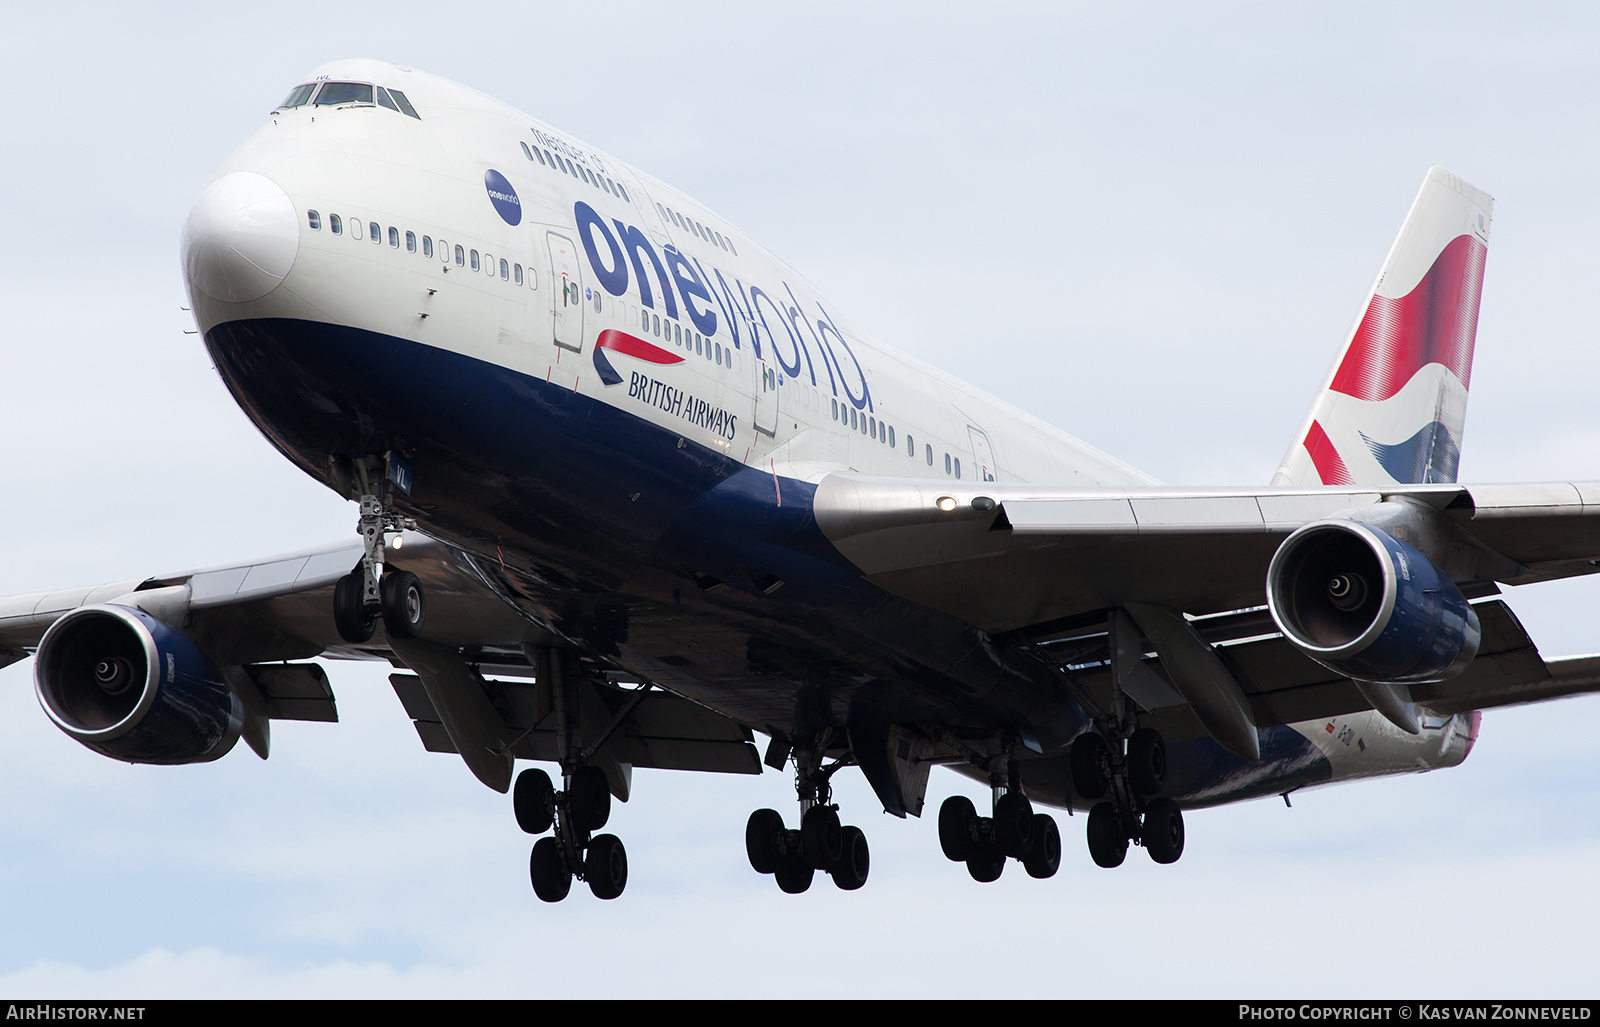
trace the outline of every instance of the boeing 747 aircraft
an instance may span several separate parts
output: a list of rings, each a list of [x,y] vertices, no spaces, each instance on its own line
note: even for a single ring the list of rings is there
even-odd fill
[[[1600,656],[1543,658],[1497,589],[1600,569],[1600,482],[1465,486],[1456,482],[1493,200],[1446,170],[1431,168],[1326,379],[1269,485],[1173,488],[867,335],[793,269],[687,195],[547,125],[464,87],[394,64],[357,59],[326,65],[297,84],[198,195],[182,232],[182,265],[199,330],[224,384],[265,437],[308,476],[360,505],[352,539],[236,564],[0,599],[0,666],[33,655],[37,697],[54,724],[92,750],[127,763],[205,763],[244,743],[266,759],[273,719],[337,721],[334,690],[320,659],[388,660],[393,688],[428,751],[457,754],[481,783],[513,797],[511,813],[531,836],[530,879],[540,899],[564,899],[576,877],[605,900],[625,891],[627,852],[604,828],[639,767],[729,773],[793,772],[798,809],[754,811],[744,839],[751,865],[789,893],[807,890],[819,870],[847,890],[867,882],[869,843],[833,800],[833,775],[857,767],[889,814],[922,816],[934,764],[990,784],[992,803],[949,797],[937,810],[943,855],[992,882],[1013,859],[1036,879],[1056,873],[1063,845],[1049,807],[1083,809],[1094,862],[1116,868],[1134,844],[1162,864],[1182,856],[1186,811],[1333,782],[1458,765],[1471,751],[1484,709],[1600,690]]]

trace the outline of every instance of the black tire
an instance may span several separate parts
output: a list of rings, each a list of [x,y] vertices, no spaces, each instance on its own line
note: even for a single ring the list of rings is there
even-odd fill
[[[1072,743],[1070,754],[1071,773],[1073,788],[1080,798],[1089,801],[1094,801],[1104,797],[1111,784],[1111,755],[1110,748],[1104,736],[1097,731],[1091,730],[1078,736]]]
[[[343,640],[351,644],[361,644],[371,639],[375,631],[376,619],[365,610],[362,575],[358,572],[353,572],[337,580],[334,594],[333,609],[336,629]]]
[[[768,874],[775,872],[787,852],[786,839],[787,833],[781,816],[776,810],[760,809],[752,813],[747,822],[745,841],[750,866],[759,873]]]
[[[572,876],[569,870],[564,866],[559,844],[554,837],[546,837],[538,840],[533,846],[530,858],[530,877],[535,894],[544,902],[558,902],[565,898],[570,891]]]
[[[1054,876],[1060,866],[1061,852],[1061,842],[1059,830],[1053,818],[1046,814],[1035,814],[1035,822],[1033,846],[1023,861],[1025,868],[1030,876],[1037,879],[1046,879]]]
[[[1087,836],[1090,853],[1095,863],[1103,868],[1114,868],[1124,861],[1128,845],[1128,839],[1120,823],[1115,806],[1109,802],[1102,802],[1092,808],[1088,817]]]
[[[1002,874],[1007,857],[995,847],[984,846],[965,861],[970,877],[981,883],[989,883],[998,879]]]
[[[807,863],[816,870],[830,871],[839,860],[843,847],[842,830],[837,812],[830,807],[818,804],[811,807],[803,816],[801,828],[804,856]]]
[[[779,865],[774,873],[778,885],[783,892],[790,894],[804,893],[810,886],[816,871],[801,855],[790,853]]]
[[[593,832],[605,826],[609,818],[611,799],[609,784],[603,771],[598,767],[590,765],[577,768],[571,775],[567,797],[568,805],[575,827],[581,832]]]
[[[1128,742],[1128,756],[1130,783],[1139,796],[1152,796],[1161,792],[1164,782],[1167,764],[1164,740],[1159,732],[1150,728],[1141,728],[1133,733]]]
[[[405,571],[384,573],[380,584],[381,600],[381,610],[386,632],[392,638],[409,639],[419,637],[423,630],[426,618],[426,603],[424,590],[416,575]]]
[[[628,869],[625,849],[620,839],[610,834],[602,834],[591,840],[585,860],[585,877],[594,896],[603,900],[615,899],[621,895],[626,886]]]
[[[964,862],[976,850],[978,842],[978,817],[973,803],[964,796],[951,796],[944,801],[940,808],[938,826],[941,849],[946,858],[955,862]]]
[[[1006,856],[1021,859],[1026,857],[1032,846],[1035,822],[1031,803],[1021,791],[1009,791],[995,804],[994,834],[999,850]]]
[[[542,770],[529,768],[518,776],[513,792],[514,811],[518,825],[526,833],[537,835],[549,830],[554,821],[555,801],[554,786],[548,774]]]
[[[1142,839],[1145,849],[1157,864],[1172,864],[1181,857],[1184,847],[1184,825],[1181,811],[1173,800],[1161,797],[1148,804],[1143,822]]]
[[[870,851],[864,834],[858,827],[846,826],[841,829],[842,841],[842,855],[831,872],[835,885],[843,890],[856,890],[863,886],[867,879],[870,867]]]

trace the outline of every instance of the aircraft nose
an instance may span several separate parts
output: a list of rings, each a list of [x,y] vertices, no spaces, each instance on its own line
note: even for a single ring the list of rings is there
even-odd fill
[[[231,303],[249,302],[267,295],[283,281],[294,263],[298,248],[298,218],[291,199],[274,181],[256,172],[236,171],[222,176],[209,183],[193,204],[183,229],[181,246],[185,272],[191,286],[218,300]]]

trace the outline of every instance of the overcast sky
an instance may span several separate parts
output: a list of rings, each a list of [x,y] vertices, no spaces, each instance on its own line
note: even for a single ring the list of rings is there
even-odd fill
[[[802,5],[586,3],[328,5],[22,5],[6,12],[0,334],[0,595],[155,574],[334,540],[352,534],[356,512],[274,454],[224,392],[185,313],[176,238],[190,201],[305,72],[336,57],[381,57],[462,81],[676,185],[788,261],[866,328],[1170,482],[1264,483],[1289,443],[1429,165],[1440,163],[1496,196],[1462,480],[1600,479],[1597,328],[1600,33],[1589,5],[921,4],[876,6],[859,2]],[[1088,860],[1081,819],[1060,818],[1066,857],[1056,879],[1037,883],[1012,862],[997,885],[980,886],[938,853],[935,822],[886,818],[856,774],[839,789],[846,819],[867,830],[874,861],[864,890],[785,896],[745,864],[741,828],[754,807],[795,811],[787,775],[727,779],[642,770],[611,824],[631,856],[628,893],[604,904],[580,887],[554,907],[534,898],[509,800],[478,785],[456,757],[425,754],[379,666],[329,664],[341,724],[277,724],[269,762],[241,747],[218,763],[185,768],[127,767],[91,754],[51,727],[33,697],[30,660],[0,673],[0,995],[873,996],[1592,996],[1600,893],[1600,699],[1487,713],[1478,746],[1464,767],[1191,814],[1183,861],[1158,868],[1136,849],[1116,872]],[[1600,587],[1579,581],[1515,590],[1508,599],[1547,655],[1600,651]],[[975,789],[941,769],[928,800]]]

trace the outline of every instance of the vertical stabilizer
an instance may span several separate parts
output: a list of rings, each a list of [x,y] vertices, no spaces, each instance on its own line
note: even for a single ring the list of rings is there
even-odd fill
[[[1273,485],[1361,485],[1456,482],[1493,198],[1436,165],[1430,169],[1355,323],[1299,434],[1273,478]]]

